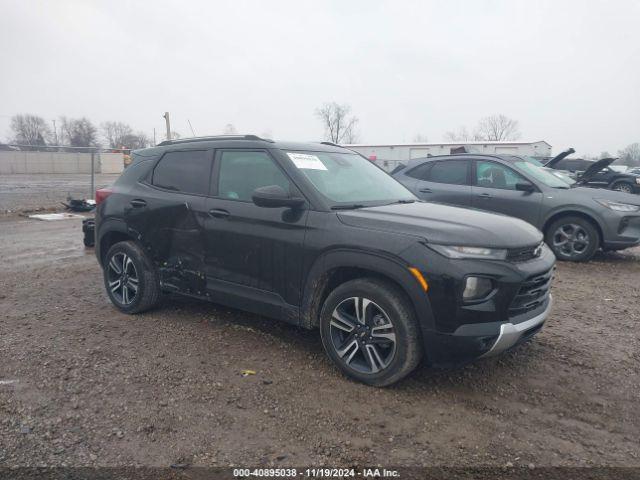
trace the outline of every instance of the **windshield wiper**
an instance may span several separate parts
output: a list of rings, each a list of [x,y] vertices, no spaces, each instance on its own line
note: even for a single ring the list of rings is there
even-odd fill
[[[347,204],[345,205],[335,205],[330,208],[333,210],[347,210],[363,208],[366,206],[363,204]]]
[[[401,199],[389,203],[386,205],[397,204],[407,204],[414,203],[418,200],[414,199]]]

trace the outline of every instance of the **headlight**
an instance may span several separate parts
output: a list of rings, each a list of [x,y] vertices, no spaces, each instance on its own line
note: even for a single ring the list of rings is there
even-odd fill
[[[640,177],[636,177],[635,180],[636,184],[640,185]]]
[[[469,301],[478,300],[484,298],[493,291],[493,284],[491,280],[487,278],[472,276],[466,278],[464,291],[463,292],[463,301]]]
[[[467,259],[472,258],[483,259],[504,260],[507,256],[507,249],[496,249],[480,247],[456,246],[429,244],[430,247],[439,253],[449,258],[458,259]]]
[[[594,199],[595,201],[608,208],[615,211],[624,212],[636,212],[640,210],[640,206],[630,204],[615,202],[603,199]]]

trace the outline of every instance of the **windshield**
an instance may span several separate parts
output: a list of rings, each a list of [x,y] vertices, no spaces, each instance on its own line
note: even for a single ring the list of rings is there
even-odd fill
[[[286,152],[296,167],[302,171],[320,193],[333,203],[340,204],[361,204],[372,205],[383,204],[401,201],[415,201],[416,197],[400,183],[366,159],[356,154],[320,152]]]
[[[558,175],[559,172],[554,172],[550,169],[543,167],[537,165],[526,159],[522,159],[524,160],[515,162],[514,165],[537,180],[550,187],[555,188],[569,188],[569,186],[575,182],[565,175]]]

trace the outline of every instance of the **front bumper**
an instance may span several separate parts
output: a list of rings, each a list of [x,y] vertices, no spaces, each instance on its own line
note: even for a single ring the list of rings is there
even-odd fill
[[[530,338],[541,329],[551,310],[552,304],[552,296],[549,295],[546,307],[543,312],[530,319],[517,324],[509,323],[505,323],[500,326],[500,330],[497,338],[489,350],[480,357],[488,357],[497,355],[509,349],[524,340]]]

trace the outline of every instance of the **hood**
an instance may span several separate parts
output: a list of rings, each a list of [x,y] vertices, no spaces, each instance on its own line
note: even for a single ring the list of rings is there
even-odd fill
[[[563,197],[567,202],[580,204],[587,201],[587,197],[591,199],[603,199],[621,203],[636,205],[640,205],[640,195],[622,192],[601,188],[593,188],[585,186],[575,186],[566,190],[557,190],[556,195],[567,195]],[[577,195],[583,198],[583,200],[579,200],[573,195]]]
[[[606,158],[597,161],[587,168],[579,178],[577,183],[583,183],[587,182],[596,174],[603,169],[607,167],[617,159],[613,158]]]
[[[555,165],[563,159],[569,155],[575,153],[575,151],[573,148],[569,148],[569,149],[562,152],[547,162],[544,166],[550,168],[554,168]]]
[[[344,224],[361,228],[407,234],[422,237],[428,242],[453,245],[498,248],[519,248],[539,244],[542,240],[542,234],[533,226],[521,220],[506,216],[477,210],[432,203],[417,202],[409,204],[397,204],[344,211],[340,211],[337,215]]]

